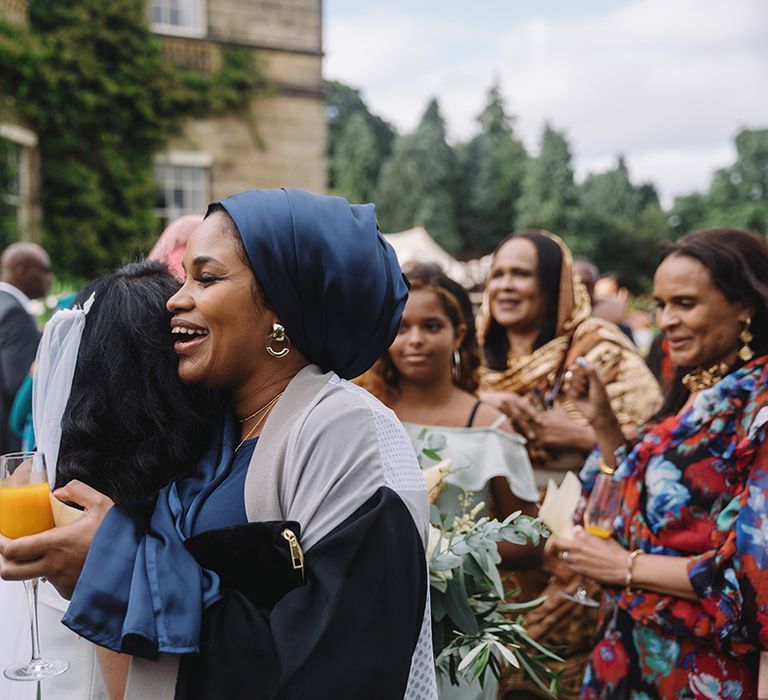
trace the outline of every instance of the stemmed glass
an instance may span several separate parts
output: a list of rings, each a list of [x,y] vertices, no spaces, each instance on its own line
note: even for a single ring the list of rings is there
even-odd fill
[[[0,456],[0,533],[11,539],[39,533],[54,527],[50,501],[50,491],[43,452],[20,452]],[[32,655],[29,663],[9,667],[4,670],[5,677],[11,680],[36,681],[63,673],[69,669],[69,661],[58,659],[43,659],[40,653],[37,604],[39,579],[35,578],[24,582],[28,602],[32,642]]]
[[[584,525],[587,532],[604,539],[609,539],[613,532],[613,521],[620,508],[624,491],[624,481],[614,481],[610,474],[601,472],[597,477],[584,513]],[[582,582],[574,593],[560,592],[561,596],[576,603],[590,607],[599,607],[599,602],[589,596]]]

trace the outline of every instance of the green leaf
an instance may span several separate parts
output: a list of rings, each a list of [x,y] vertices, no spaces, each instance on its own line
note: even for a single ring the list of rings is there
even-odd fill
[[[513,667],[519,669],[520,667],[520,663],[513,652],[509,648],[503,644],[499,642],[494,642],[495,647],[498,649],[506,661]]]
[[[455,580],[448,585],[444,600],[445,608],[448,615],[457,627],[463,632],[467,634],[477,634],[478,630],[477,620],[468,602],[466,591],[462,591],[462,586]]]
[[[464,656],[458,666],[458,671],[461,672],[465,670],[483,651],[488,649],[488,643],[481,643],[472,649],[469,653]]]
[[[442,621],[446,614],[445,607],[443,601],[443,595],[436,594],[433,592],[430,599],[432,619],[437,622]],[[444,588],[443,593],[446,592]],[[447,583],[446,588],[447,590]]]
[[[441,455],[437,452],[429,448],[425,448],[421,453],[429,458],[437,462],[442,461]]]

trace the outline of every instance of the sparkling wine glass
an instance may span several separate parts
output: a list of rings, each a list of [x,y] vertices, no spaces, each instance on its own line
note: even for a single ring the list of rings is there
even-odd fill
[[[609,539],[613,532],[613,520],[619,511],[623,497],[624,485],[623,481],[615,481],[610,474],[600,473],[597,477],[584,513],[584,526],[587,532],[604,539]],[[589,596],[582,582],[573,594],[561,591],[560,596],[577,603],[590,607],[599,607],[599,602]]]
[[[0,533],[11,539],[39,533],[54,527],[50,501],[50,491],[43,452],[20,452],[0,456]],[[63,673],[69,669],[69,661],[58,659],[43,659],[40,652],[37,603],[39,578],[24,581],[28,602],[32,642],[32,655],[29,663],[12,666],[4,670],[5,677],[11,680],[36,681]]]

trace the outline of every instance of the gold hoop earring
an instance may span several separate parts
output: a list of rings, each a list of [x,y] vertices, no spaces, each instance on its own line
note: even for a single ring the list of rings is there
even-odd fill
[[[739,334],[738,338],[742,345],[738,352],[738,357],[745,363],[751,360],[754,356],[754,352],[749,344],[754,338],[754,337],[750,330],[751,321],[748,317],[745,322],[745,326]]]
[[[453,351],[452,361],[452,365],[451,369],[453,380],[458,383],[461,378],[461,356],[458,349]]]
[[[273,330],[271,334],[266,337],[266,350],[272,357],[279,358],[285,357],[290,352],[291,344],[286,334],[283,326],[279,323],[275,322],[273,325]],[[277,343],[282,345],[282,347],[278,349],[273,348],[273,343]]]

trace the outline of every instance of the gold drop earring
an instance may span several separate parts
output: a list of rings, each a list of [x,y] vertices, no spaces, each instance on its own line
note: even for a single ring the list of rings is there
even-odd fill
[[[745,363],[750,361],[754,356],[754,352],[749,344],[754,338],[754,337],[750,330],[751,321],[748,317],[745,322],[745,326],[738,335],[738,338],[742,345],[738,352],[738,357]]]

